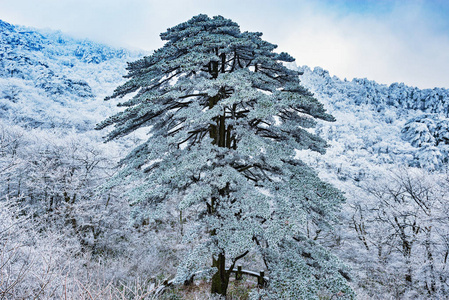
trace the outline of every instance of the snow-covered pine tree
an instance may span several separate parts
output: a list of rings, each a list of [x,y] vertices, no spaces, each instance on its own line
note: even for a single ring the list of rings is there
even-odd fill
[[[161,38],[167,43],[151,55],[129,64],[128,82],[118,87],[110,98],[122,97],[131,94],[132,98],[119,105],[127,108],[98,125],[97,130],[112,125],[116,127],[107,135],[107,140],[116,139],[143,127],[149,130],[149,139],[129,154],[123,161],[124,168],[116,180],[139,178],[142,183],[130,195],[134,205],[141,204],[141,214],[148,216],[164,211],[168,202],[175,200],[179,209],[190,224],[184,240],[193,244],[193,249],[178,268],[177,281],[182,282],[204,269],[205,263],[211,260],[212,293],[226,295],[230,274],[237,261],[250,253],[258,253],[270,273],[270,284],[267,292],[274,297],[303,299],[316,297],[321,293],[345,295],[350,299],[353,295],[339,261],[306,234],[306,222],[312,222],[320,228],[329,226],[344,199],[338,190],[319,179],[315,172],[295,157],[296,149],[309,149],[322,153],[327,143],[307,129],[315,127],[316,119],[332,121],[333,117],[326,113],[322,105],[299,83],[298,72],[286,68],[282,63],[294,60],[289,54],[272,52],[277,46],[262,40],[261,33],[241,32],[237,23],[219,16],[210,18],[206,15],[199,15],[162,33]]]

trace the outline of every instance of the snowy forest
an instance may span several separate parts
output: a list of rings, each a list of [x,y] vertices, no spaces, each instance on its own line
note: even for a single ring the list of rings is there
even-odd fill
[[[165,46],[150,52],[115,48],[92,41],[76,39],[57,31],[41,30],[0,22],[0,299],[228,299],[449,299],[449,173],[449,88],[420,89],[399,83],[384,85],[365,79],[339,79],[320,67],[301,66],[301,60],[283,52],[277,54],[275,41],[264,41],[262,33],[241,31],[237,23],[225,18],[199,15],[160,34]]]

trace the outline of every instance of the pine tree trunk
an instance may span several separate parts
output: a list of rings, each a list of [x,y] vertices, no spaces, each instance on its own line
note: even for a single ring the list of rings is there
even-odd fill
[[[218,259],[213,258],[212,257],[213,261],[212,267],[216,267],[218,270],[213,276],[212,278],[211,291],[212,294],[218,294],[224,296],[226,296],[228,284],[229,282],[229,274],[231,274],[227,272],[225,268],[225,263],[226,259],[224,254],[219,254]]]
[[[212,267],[217,268],[217,272],[212,276],[211,289],[211,294],[218,294],[224,296],[226,296],[230,273],[226,271],[226,257],[224,253],[220,253],[216,259],[213,255],[212,258]],[[215,212],[216,198],[211,198],[211,204],[208,208],[208,214],[214,214]],[[211,236],[216,236],[216,230],[214,229],[210,231]]]
[[[217,268],[217,272],[212,276],[211,293],[226,296],[229,280],[230,272],[226,272],[226,258],[224,253],[219,253],[218,258],[212,257],[212,267]],[[231,147],[231,127],[226,128],[226,114],[223,110],[223,115],[214,117],[213,122],[214,125],[210,125],[209,132],[210,136],[213,140],[212,143],[220,147]],[[211,62],[209,65],[209,71],[213,78],[217,78],[220,70],[221,73],[225,73],[225,68],[226,58],[225,54],[220,54],[221,62],[221,68],[219,69],[219,62]],[[209,108],[213,108],[221,99],[221,97],[219,94],[209,99]],[[208,214],[216,214],[216,199],[212,198],[211,200],[211,204],[208,208]],[[219,191],[220,195],[223,196],[228,193],[227,188]],[[212,236],[216,234],[215,228],[211,232]],[[218,56],[218,49],[216,49],[216,53]]]

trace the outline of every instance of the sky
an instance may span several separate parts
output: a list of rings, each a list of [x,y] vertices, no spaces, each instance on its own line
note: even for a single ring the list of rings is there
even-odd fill
[[[285,51],[295,57],[298,66],[306,65],[312,68],[319,66],[342,79],[365,78],[386,84],[400,82],[421,88],[449,87],[449,0],[266,0],[75,0],[0,0],[0,19],[13,24],[61,31],[79,38],[86,38],[115,46],[149,50],[157,49],[164,44],[159,37],[160,33],[201,13],[211,16],[221,15],[238,23],[243,31],[260,31],[264,39],[279,46],[278,51]]]

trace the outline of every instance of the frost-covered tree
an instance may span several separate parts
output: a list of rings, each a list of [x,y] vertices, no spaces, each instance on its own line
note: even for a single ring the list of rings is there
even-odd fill
[[[449,218],[447,214],[449,206],[446,199],[449,191],[445,181],[447,175],[435,172],[431,173],[421,169],[403,167],[386,174],[385,178],[366,184],[366,190],[375,198],[365,197],[365,209],[359,208],[359,217],[354,219],[354,228],[357,232],[359,238],[365,245],[366,251],[372,251],[371,258],[377,257],[377,264],[376,268],[382,272],[381,276],[377,275],[378,271],[370,272],[369,281],[374,282],[373,278],[379,281],[382,276],[393,278],[393,285],[384,279],[381,288],[387,294],[394,288],[396,297],[415,298],[429,297],[434,298],[448,298],[449,283],[447,274],[449,250],[448,245],[448,228]]]
[[[321,294],[354,296],[345,279],[346,274],[337,259],[307,235],[307,223],[314,223],[319,229],[328,227],[344,199],[338,190],[319,179],[315,172],[295,157],[296,150],[307,149],[323,153],[327,143],[309,130],[315,126],[317,120],[334,121],[313,95],[300,85],[299,73],[285,67],[282,63],[295,60],[286,53],[273,53],[276,46],[261,39],[262,33],[241,32],[237,23],[219,16],[211,18],[205,15],[199,15],[162,33],[161,38],[167,43],[151,55],[129,64],[126,84],[118,87],[110,98],[132,96],[118,106],[127,108],[98,125],[97,130],[114,125],[106,140],[112,140],[126,135],[140,128],[148,128],[149,139],[134,150],[122,161],[124,169],[116,178],[117,183],[126,179],[140,183],[130,194],[135,216],[146,222],[157,219],[168,210],[173,216],[173,202],[180,215],[181,224],[186,220],[184,242],[191,245],[191,250],[179,267],[176,280],[182,282],[201,272],[213,273],[211,292],[226,295],[230,274],[237,261],[251,253],[258,253],[271,275],[268,295],[280,298],[314,298]]]

